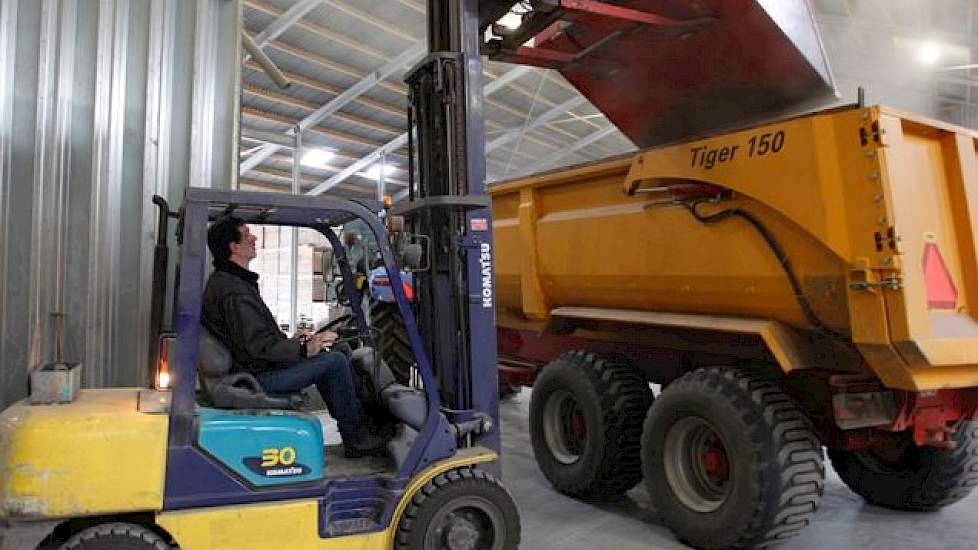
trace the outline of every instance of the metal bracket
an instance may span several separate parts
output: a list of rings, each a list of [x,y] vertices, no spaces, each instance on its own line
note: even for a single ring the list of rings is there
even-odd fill
[[[567,70],[582,60],[620,38],[649,27],[671,29],[682,34],[690,34],[707,27],[717,20],[709,17],[686,20],[678,20],[655,13],[629,8],[595,0],[532,0],[531,5],[533,10],[517,29],[509,30],[497,25],[492,28],[502,39],[492,40],[483,45],[483,53],[494,60],[562,70]],[[612,24],[631,24],[631,28],[620,28],[612,31],[593,43],[574,53],[563,52],[540,47],[528,47],[522,45],[535,37],[538,44],[546,41],[541,37],[551,38],[557,31],[557,26],[565,17],[591,17]],[[611,63],[610,61],[589,59],[589,63]]]
[[[902,278],[892,276],[876,281],[858,281],[850,283],[849,288],[858,291],[864,291],[878,288],[883,289],[896,291],[903,288]]]
[[[427,55],[405,74],[403,80],[409,84],[417,79],[423,70],[436,63],[452,63],[459,65],[463,63],[464,59],[463,54],[456,52],[439,51],[432,52]]]

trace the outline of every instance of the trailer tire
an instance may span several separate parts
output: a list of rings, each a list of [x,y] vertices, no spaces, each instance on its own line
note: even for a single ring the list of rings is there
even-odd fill
[[[411,369],[414,364],[414,358],[404,321],[399,309],[396,303],[388,303],[371,300],[369,307],[369,316],[371,326],[380,332],[379,349],[381,356],[386,362],[398,382],[404,385],[409,385]]]
[[[61,546],[59,550],[168,550],[172,547],[159,535],[153,531],[143,526],[131,523],[111,522],[92,526],[82,530],[75,534]]]
[[[438,475],[415,493],[399,521],[395,535],[394,550],[440,550],[444,548],[469,547],[499,550],[517,550],[520,539],[520,521],[515,502],[503,486],[490,474],[472,467],[463,467]]]
[[[649,386],[631,366],[589,352],[575,351],[563,354],[544,368],[534,384],[530,407],[530,430],[532,444],[537,463],[544,475],[558,491],[573,497],[591,501],[617,500],[640,481],[642,477],[640,443],[643,418],[653,399]]]
[[[896,461],[884,461],[870,450],[853,451],[829,450],[829,456],[835,469],[845,484],[869,503],[893,509],[912,511],[934,511],[957,502],[969,495],[978,482],[978,423],[967,422],[951,438],[958,446],[952,450],[919,447],[911,442],[907,442],[907,448]]]
[[[811,423],[802,410],[782,389],[778,381],[748,370],[709,368],[688,373],[665,388],[649,411],[642,439],[643,468],[649,492],[665,524],[686,543],[703,549],[772,547],[795,535],[812,521],[824,490],[824,470],[822,450]]]

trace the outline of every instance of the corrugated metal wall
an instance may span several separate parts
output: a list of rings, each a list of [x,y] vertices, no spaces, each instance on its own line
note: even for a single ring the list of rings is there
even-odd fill
[[[149,199],[156,193],[165,196],[176,208],[187,185],[228,187],[236,180],[237,109],[240,49],[241,8],[239,0],[0,0],[0,408],[26,395],[28,370],[55,359],[51,313],[65,313],[65,358],[84,363],[83,382],[87,386],[142,384],[145,380],[153,248],[157,214]]]

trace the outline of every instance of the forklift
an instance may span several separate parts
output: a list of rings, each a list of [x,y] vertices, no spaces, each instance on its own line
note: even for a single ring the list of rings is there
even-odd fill
[[[430,54],[409,72],[412,175],[411,200],[389,211],[378,201],[190,188],[176,213],[161,196],[153,199],[160,211],[150,341],[151,388],[78,389],[78,366],[59,364],[32,377],[31,396],[0,413],[0,548],[122,549],[211,548],[510,550],[519,547],[520,525],[515,503],[500,482],[496,348],[491,279],[482,275],[491,260],[491,216],[484,190],[484,141],[481,113],[480,2],[473,0],[431,0],[428,5]],[[232,368],[229,352],[201,326],[201,301],[206,275],[206,235],[209,223],[231,214],[248,223],[310,228],[329,240],[354,317],[350,339],[358,342],[350,361],[368,401],[378,405],[395,426],[386,458],[345,459],[326,444],[320,419],[299,410],[299,397],[267,395],[256,381]],[[378,245],[415,358],[419,383],[410,387],[397,381],[373,348],[377,340],[365,319],[344,245],[332,228],[360,220]],[[410,306],[399,279],[401,268],[389,244],[383,216],[404,216],[413,231],[429,238],[424,260],[431,267],[416,279],[414,303]],[[176,217],[177,261],[170,324],[166,322],[169,221]]]

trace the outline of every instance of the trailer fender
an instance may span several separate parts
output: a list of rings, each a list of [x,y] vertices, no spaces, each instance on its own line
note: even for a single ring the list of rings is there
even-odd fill
[[[799,370],[808,369],[816,367],[806,350],[807,344],[799,334],[785,324],[775,320],[726,316],[656,312],[620,309],[581,307],[562,307],[552,310],[547,331],[564,332],[577,321],[590,321],[705,331],[738,334],[753,335],[758,337],[786,374]]]

